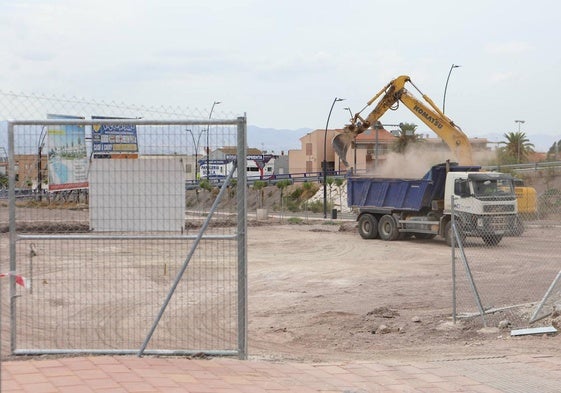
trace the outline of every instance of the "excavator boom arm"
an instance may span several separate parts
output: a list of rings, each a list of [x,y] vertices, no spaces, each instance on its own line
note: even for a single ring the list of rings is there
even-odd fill
[[[408,92],[405,88],[405,83],[409,82],[420,92],[407,76],[400,76],[392,81],[376,94],[367,104],[365,108],[371,105],[382,96],[374,108],[365,119],[361,118],[359,112],[355,115],[350,124],[345,126],[342,133],[336,136],[333,141],[333,147],[343,162],[348,166],[346,159],[347,150],[356,136],[365,131],[377,122],[386,111],[401,102],[445,142],[455,155],[461,165],[472,165],[472,157],[471,146],[467,137],[450,119],[445,116],[429,97],[421,93],[423,98],[430,106],[426,105]]]
[[[450,120],[442,114],[440,114],[425,105],[409,93],[408,91],[404,90],[400,99],[403,104],[409,109],[424,123],[443,140],[454,153],[460,165],[473,165],[472,158],[472,152],[469,138]],[[428,97],[424,96],[426,101]]]

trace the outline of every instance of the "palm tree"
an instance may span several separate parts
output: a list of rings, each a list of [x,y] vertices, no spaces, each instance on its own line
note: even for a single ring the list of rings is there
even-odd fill
[[[509,161],[513,162],[518,163],[528,162],[529,155],[534,152],[534,144],[530,142],[524,132],[519,131],[515,132],[504,133],[504,136],[506,140],[503,142],[505,145],[502,152],[504,155],[505,161]]]
[[[394,142],[392,146],[392,150],[398,153],[404,153],[409,145],[420,142],[421,140],[419,135],[415,133],[417,125],[410,123],[400,123],[400,133],[398,137]]]

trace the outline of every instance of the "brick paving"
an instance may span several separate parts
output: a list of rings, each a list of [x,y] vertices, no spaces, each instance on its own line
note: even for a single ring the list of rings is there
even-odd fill
[[[1,372],[1,392],[66,393],[100,392],[105,393],[123,392],[266,393],[298,392],[303,393],[319,392],[324,393],[419,392],[425,393],[450,392],[498,393],[535,392],[545,393],[561,391],[561,359],[555,356],[539,355],[470,358],[442,361],[395,361],[320,363],[275,362],[259,360],[242,361],[228,358],[197,359],[112,356],[14,360],[3,362]]]

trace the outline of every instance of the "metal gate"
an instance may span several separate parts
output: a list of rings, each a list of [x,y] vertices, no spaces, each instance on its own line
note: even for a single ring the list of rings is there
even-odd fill
[[[453,319],[458,319],[473,326],[499,327],[503,329],[519,329],[543,327],[551,323],[551,319],[544,318],[552,315],[554,308],[554,300],[558,302],[560,294],[551,291],[561,269],[561,244],[558,240],[561,236],[561,199],[550,200],[541,196],[537,200],[537,211],[533,214],[519,215],[521,225],[514,220],[504,233],[498,243],[487,244],[482,238],[463,236],[461,227],[454,224],[454,241],[457,246],[451,248]],[[548,294],[556,295],[548,302],[544,301]],[[457,222],[458,217],[452,208],[452,216]],[[534,318],[538,313],[544,315],[543,319]],[[454,207],[454,198],[450,206]]]
[[[7,228],[1,235],[2,248],[8,248],[9,261],[2,259],[2,272],[7,277],[10,314],[10,349],[13,354],[188,354],[230,355],[247,358],[246,170],[237,171],[236,183],[231,181],[237,167],[246,168],[246,118],[226,120],[198,120],[84,119],[20,120],[7,122],[9,183],[7,204],[2,207]],[[201,179],[199,169],[211,155],[220,153],[219,146],[235,146],[236,157],[225,174]],[[122,130],[135,131],[133,136]],[[98,134],[105,129],[115,131]],[[201,135],[205,146],[201,149]]]

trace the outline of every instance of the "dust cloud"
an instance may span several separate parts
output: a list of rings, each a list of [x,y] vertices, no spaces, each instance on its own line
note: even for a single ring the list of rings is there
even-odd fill
[[[366,176],[371,176],[393,178],[408,178],[415,179],[422,178],[433,165],[443,163],[449,160],[457,163],[457,159],[450,150],[439,149],[432,146],[413,145],[407,148],[404,153],[397,153],[393,152],[386,155],[384,159],[378,167],[368,172]],[[490,165],[496,161],[496,153],[489,150],[474,152],[473,156],[474,165]]]

